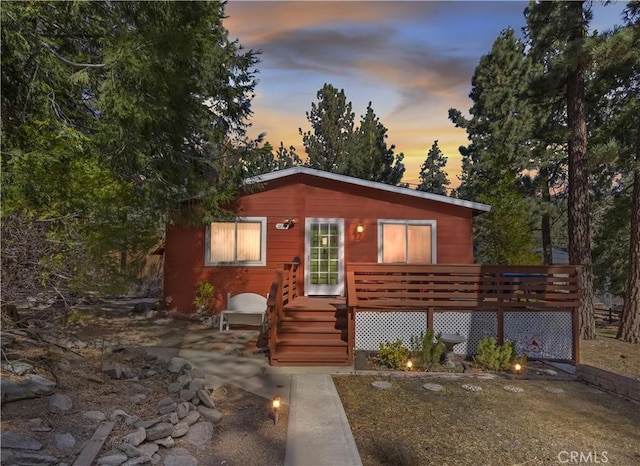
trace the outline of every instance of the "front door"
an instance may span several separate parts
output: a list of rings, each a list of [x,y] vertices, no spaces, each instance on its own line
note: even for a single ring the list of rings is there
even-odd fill
[[[317,295],[340,296],[344,293],[344,219],[308,218],[305,221],[305,254],[306,258],[305,271],[305,295]]]

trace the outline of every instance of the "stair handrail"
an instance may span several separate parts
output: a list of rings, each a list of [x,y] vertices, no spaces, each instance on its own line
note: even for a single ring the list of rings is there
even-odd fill
[[[268,343],[270,354],[271,355],[275,354],[277,339],[277,331],[279,318],[281,314],[282,302],[283,298],[282,294],[283,286],[283,269],[279,268],[275,271],[267,301],[268,315]]]
[[[298,267],[300,262],[298,258],[295,258],[290,262],[278,264],[270,289],[267,302],[269,318],[268,322],[268,344],[271,356],[275,355],[277,340],[278,325],[284,313],[284,306],[297,297],[297,277]]]

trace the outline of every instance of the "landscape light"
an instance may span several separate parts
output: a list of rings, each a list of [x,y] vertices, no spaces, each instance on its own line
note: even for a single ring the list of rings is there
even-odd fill
[[[277,424],[279,411],[281,404],[281,400],[279,396],[275,396],[272,400],[272,408],[273,412],[274,424]]]
[[[522,369],[522,367],[520,363],[516,363],[514,366],[515,372],[519,375]]]
[[[409,359],[406,364],[407,370],[412,370],[413,364],[412,360],[410,359]]]

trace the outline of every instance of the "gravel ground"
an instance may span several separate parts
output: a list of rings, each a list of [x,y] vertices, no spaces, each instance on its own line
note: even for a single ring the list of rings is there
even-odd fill
[[[150,363],[138,354],[125,351],[109,353],[93,348],[73,348],[73,351],[25,338],[19,338],[5,355],[11,360],[23,360],[33,365],[36,372],[58,382],[57,393],[67,394],[73,401],[73,409],[66,413],[52,413],[48,410],[46,397],[3,403],[1,431],[24,432],[45,444],[40,453],[52,454],[71,463],[84,444],[93,434],[98,425],[84,418],[83,413],[90,410],[97,410],[109,415],[116,407],[141,418],[154,418],[158,400],[169,395],[166,388],[177,376],[158,370],[158,375],[136,382],[109,379],[100,372],[104,360],[121,362],[135,371],[148,369]],[[212,393],[217,408],[224,413],[222,420],[214,426],[213,440],[203,451],[178,439],[175,446],[188,449],[201,465],[278,465],[284,463],[288,411],[286,407],[281,410],[277,426],[270,415],[270,401],[229,384]],[[124,345],[174,346],[179,343],[183,335],[207,335],[212,331],[190,321],[163,319],[161,324],[154,324],[156,320],[128,315],[129,302],[118,306],[112,303],[106,311],[99,308],[86,311],[83,316],[95,314],[95,318],[83,320],[84,324],[65,327],[61,331],[80,341],[90,342],[98,339]],[[52,444],[53,435],[70,432],[78,442],[72,452],[57,451]],[[106,454],[116,446],[123,435],[133,430],[120,422],[115,427],[98,457]],[[26,425],[26,420],[40,417],[52,427],[51,432],[31,432]],[[137,392],[142,390],[146,397],[143,403],[138,404],[127,401],[134,392],[133,383]],[[60,326],[51,335],[60,338]],[[47,340],[48,329],[40,334]]]

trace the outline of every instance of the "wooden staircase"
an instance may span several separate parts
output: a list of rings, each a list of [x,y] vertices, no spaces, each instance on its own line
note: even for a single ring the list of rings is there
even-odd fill
[[[285,307],[283,314],[279,321],[275,351],[271,358],[271,364],[278,365],[348,365],[349,361],[347,338],[347,329],[346,308],[343,300],[337,299],[299,297]]]
[[[347,313],[344,298],[298,297],[295,292],[295,284],[297,265],[292,263],[289,269],[285,266],[279,286],[282,291],[282,297],[278,292],[274,299],[269,299],[269,334],[270,364],[278,366],[340,366],[349,365],[350,361],[347,333]],[[273,285],[271,291],[276,291]]]

